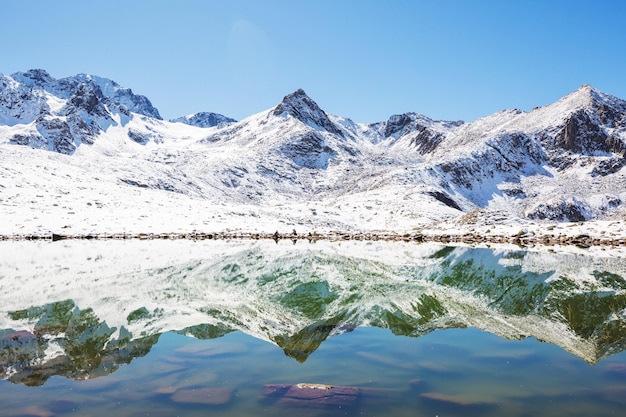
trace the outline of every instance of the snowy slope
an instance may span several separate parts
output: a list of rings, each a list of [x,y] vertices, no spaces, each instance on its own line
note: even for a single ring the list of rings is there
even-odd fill
[[[620,170],[625,163],[624,154],[626,119],[626,101],[602,93],[586,85],[555,103],[527,112],[503,111],[460,127],[449,135],[430,156],[432,160],[444,161],[437,164],[464,195],[482,207],[496,206],[511,209],[520,217],[540,219],[579,221],[600,218],[620,217],[623,199],[624,175]]]
[[[125,127],[125,134],[131,140],[140,144],[162,140],[158,132],[147,129],[126,126],[131,120],[146,117],[156,120],[160,119],[160,115],[147,98],[133,93],[130,89],[123,88],[111,80],[82,74],[72,77],[56,80],[43,70],[32,70],[10,76],[0,75],[0,122],[11,129],[3,128],[0,141],[58,152],[70,155],[83,143],[91,145],[104,133],[112,127]]]
[[[625,215],[626,183],[623,171],[626,134],[626,102],[585,85],[556,103],[529,111],[505,110],[472,122],[437,121],[415,113],[397,114],[382,122],[365,124],[328,114],[301,89],[287,95],[275,107],[237,122],[219,122],[213,127],[207,112],[176,122],[164,121],[148,99],[104,78],[84,74],[57,80],[41,69],[0,77],[0,234],[92,233],[220,231],[225,229],[272,232],[276,230],[325,231],[409,231],[446,226],[468,230],[480,226],[469,219],[481,219],[482,223],[541,227],[545,222],[620,221]]]

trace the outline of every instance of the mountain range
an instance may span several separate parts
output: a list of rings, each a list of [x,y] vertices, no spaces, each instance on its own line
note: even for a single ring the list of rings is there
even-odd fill
[[[74,233],[193,230],[272,230],[280,228],[304,230],[414,230],[434,224],[502,223],[517,224],[555,222],[622,221],[626,213],[626,182],[624,176],[626,137],[626,101],[585,85],[554,103],[528,111],[504,110],[471,122],[433,120],[416,112],[393,115],[387,120],[373,123],[357,123],[345,117],[329,115],[301,89],[285,96],[275,107],[238,121],[218,114],[203,112],[165,122],[149,99],[104,78],[83,74],[56,80],[42,69],[0,76],[0,206],[4,216],[13,220],[3,225],[0,234],[41,234],[64,229]]]

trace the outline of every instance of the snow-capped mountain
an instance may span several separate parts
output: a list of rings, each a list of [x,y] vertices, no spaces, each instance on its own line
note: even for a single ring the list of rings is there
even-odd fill
[[[626,102],[585,85],[555,103],[529,111],[505,110],[471,122],[439,121],[414,113],[395,114],[385,121],[367,124],[328,114],[301,89],[287,95],[274,107],[236,122],[206,113],[165,122],[148,99],[101,77],[82,75],[56,80],[40,69],[0,77],[0,157],[10,168],[1,172],[0,203],[11,223],[3,226],[6,234],[45,233],[63,228],[76,232],[172,231],[240,229],[272,231],[281,227],[311,230],[389,230],[405,232],[444,221],[446,225],[473,227],[480,222],[525,224],[547,221],[621,220],[626,212],[626,182],[623,171],[626,134]],[[54,175],[32,175],[46,169]]]
[[[123,88],[111,80],[82,74],[72,77],[56,80],[43,70],[31,70],[9,76],[0,75],[0,123],[15,128],[6,132],[9,143],[45,149],[65,154],[71,154],[83,143],[91,146],[98,136],[113,126],[125,125],[133,118],[133,114],[146,116],[158,120],[162,118],[146,97],[134,94],[130,89]],[[157,137],[128,128],[127,132],[128,138],[140,144]]]
[[[198,127],[205,128],[218,126],[219,127],[223,127],[229,124],[237,122],[237,120],[230,118],[220,114],[209,112],[200,112],[169,120],[173,123],[182,123]]]
[[[541,219],[579,221],[612,215],[623,201],[624,174],[619,172],[624,163],[624,146],[626,122],[626,102],[585,85],[556,103],[527,112],[503,111],[460,127],[449,134],[428,157],[441,161],[437,165],[459,192],[481,207],[504,205],[517,208],[516,213],[522,217]]]
[[[82,379],[112,372],[132,359],[146,354],[162,332],[175,331],[201,338],[213,338],[237,330],[274,344],[298,361],[305,361],[326,339],[361,326],[385,328],[398,335],[418,337],[439,329],[474,327],[513,340],[531,337],[559,346],[591,364],[624,350],[626,343],[624,336],[626,263],[623,258],[599,258],[578,254],[442,247],[438,245],[383,242],[321,242],[305,244],[241,241],[156,241],[71,241],[62,246],[37,242],[4,242],[4,246],[19,244],[20,251],[0,251],[0,264],[13,276],[0,295],[0,379],[33,384],[42,383],[53,374]]]

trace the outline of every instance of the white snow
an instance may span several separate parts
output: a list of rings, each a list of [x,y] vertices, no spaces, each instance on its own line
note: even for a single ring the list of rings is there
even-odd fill
[[[585,233],[597,237],[624,237],[626,179],[622,170],[604,177],[591,175],[592,166],[611,156],[580,156],[568,170],[558,170],[527,155],[512,138],[519,131],[532,136],[558,128],[568,114],[589,105],[592,96],[618,109],[626,109],[623,102],[585,86],[554,104],[525,112],[509,109],[467,124],[431,120],[424,116],[411,113],[391,117],[389,121],[368,125],[326,114],[299,91],[295,101],[286,105],[294,114],[274,116],[273,108],[224,127],[204,128],[163,121],[135,113],[125,114],[109,107],[110,120],[98,120],[103,129],[92,145],[82,144],[70,156],[8,143],[14,134],[36,133],[35,124],[0,124],[0,236],[112,234],[214,232],[226,231],[322,233],[334,231],[445,234],[481,233],[488,236],[516,232],[522,227],[540,236],[549,226],[551,234],[572,236]],[[576,225],[528,219],[531,214],[552,209],[562,202],[576,205],[591,221]],[[442,136],[441,143],[430,153],[419,154],[411,143],[424,128]],[[41,95],[54,118],[64,120],[60,112],[67,100],[53,84]],[[105,78],[81,75],[77,79],[94,79],[106,95],[128,90]],[[450,172],[444,172],[445,163],[454,169],[474,169],[466,173],[468,184],[454,183]],[[387,125],[407,120],[406,134],[383,137]],[[35,114],[40,100],[25,103],[25,115]],[[148,138],[144,145],[128,139],[131,130]],[[461,208],[461,212],[445,202],[446,197]],[[519,169],[500,165],[524,163]],[[7,76],[11,89],[18,82]]]

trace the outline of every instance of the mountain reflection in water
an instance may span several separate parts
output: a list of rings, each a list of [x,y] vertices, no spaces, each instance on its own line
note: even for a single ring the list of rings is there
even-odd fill
[[[41,385],[54,374],[81,380],[111,373],[136,358],[146,355],[165,332],[175,332],[201,339],[214,339],[237,330],[280,347],[286,355],[302,363],[328,338],[365,326],[389,329],[396,335],[418,337],[440,329],[474,327],[510,340],[532,337],[558,346],[592,364],[623,350],[626,339],[626,262],[622,257],[530,251],[507,248],[491,249],[388,242],[325,242],[289,244],[259,241],[90,241],[65,241],[61,242],[0,242],[0,378],[24,385]]]

